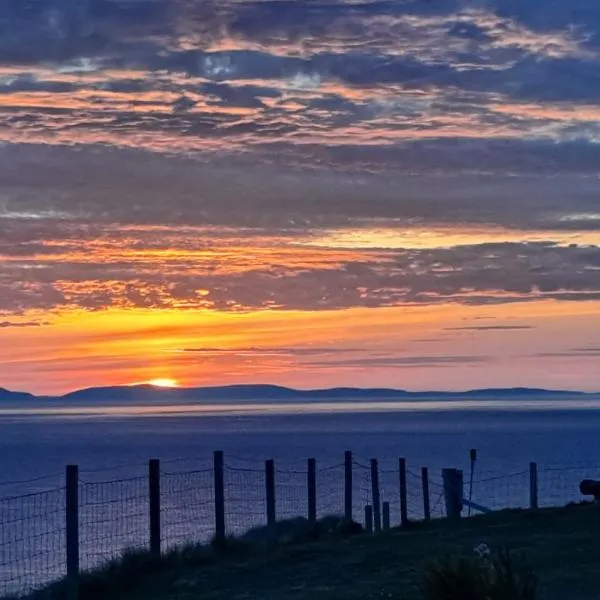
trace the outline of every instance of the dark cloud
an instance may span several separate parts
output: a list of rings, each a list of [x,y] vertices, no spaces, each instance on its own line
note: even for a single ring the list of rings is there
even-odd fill
[[[486,149],[470,143],[449,143],[442,144],[424,143],[382,152],[356,148],[337,152],[319,152],[323,162],[358,164],[389,164],[389,170],[355,175],[309,168],[310,153],[305,156],[289,155],[285,160],[300,161],[296,168],[280,166],[286,148],[270,148],[261,166],[241,155],[234,159],[212,155],[210,160],[172,158],[136,151],[24,146],[0,146],[0,172],[5,200],[0,205],[10,213],[48,216],[64,214],[85,223],[83,236],[94,235],[94,223],[105,222],[193,225],[220,225],[257,228],[300,229],[357,225],[361,219],[383,219],[380,224],[391,227],[480,224],[490,224],[519,229],[547,230],[550,242],[556,230],[599,230],[598,205],[599,179],[581,174],[550,174],[550,165],[558,169],[558,157],[547,166],[548,173],[516,176],[451,174],[457,156],[486,162]],[[513,144],[506,144],[503,157],[513,156],[511,163],[524,169],[529,159]],[[3,229],[22,229],[24,221],[4,222]],[[410,173],[418,168],[418,157],[428,158],[423,173]],[[30,236],[31,228],[53,227],[36,220],[23,233]],[[164,188],[169,188],[169,204],[164,202]],[[394,155],[400,165],[393,173]],[[21,235],[20,242],[34,241]],[[591,160],[591,149],[584,154]],[[43,231],[36,239],[43,239]]]
[[[40,327],[50,324],[46,322],[32,321],[0,321],[0,329],[17,328]]]
[[[473,326],[453,327],[445,328],[444,331],[503,331],[526,330],[533,329],[536,327],[524,325],[497,325],[495,326]]]
[[[490,358],[486,356],[464,355],[424,355],[422,356],[395,356],[334,360],[330,360],[312,363],[311,367],[354,368],[420,368],[439,367],[457,365],[479,364],[489,362]]]
[[[542,358],[576,358],[583,359],[600,357],[600,349],[595,350],[587,350],[584,352],[576,350],[569,351],[563,352],[553,352],[539,353],[535,356]]]
[[[325,354],[352,354],[364,352],[364,348],[317,347],[308,347],[284,348],[280,347],[272,348],[249,347],[232,349],[218,348],[183,348],[181,352],[205,355],[228,355],[271,356],[275,355],[304,357],[317,356]]]

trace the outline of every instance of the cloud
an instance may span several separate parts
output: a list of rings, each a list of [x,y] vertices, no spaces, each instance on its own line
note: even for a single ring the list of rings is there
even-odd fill
[[[389,167],[405,163],[430,171],[432,162],[458,163],[458,169],[499,171],[543,169],[550,174],[557,162],[560,169],[596,172],[592,156],[599,137],[598,110],[600,48],[597,43],[598,11],[587,4],[579,13],[568,12],[549,2],[538,11],[549,15],[544,20],[512,3],[333,2],[307,1],[99,0],[93,3],[57,0],[5,7],[0,16],[1,109],[6,126],[1,136],[12,143],[37,141],[38,143],[146,148],[156,152],[199,153],[218,150],[269,160],[265,153],[289,155],[291,163],[302,153],[307,165],[345,164],[343,149],[354,146],[361,159],[349,160],[351,168],[381,164],[383,154]],[[460,151],[425,148],[425,157],[412,144],[416,140],[479,141],[463,160]],[[456,163],[435,168],[457,169]],[[285,147],[262,148],[275,143]]]
[[[250,347],[230,348],[183,348],[180,352],[204,355],[217,356],[221,355],[226,356],[230,355],[237,356],[261,357],[268,356],[289,356],[304,357],[317,356],[327,354],[351,354],[364,352],[365,348],[342,348],[341,347],[306,347],[284,348],[279,347],[271,348]]]
[[[474,326],[452,327],[444,328],[444,331],[505,331],[526,330],[535,329],[535,327],[526,325],[498,325],[494,326]]]
[[[49,324],[48,322],[32,321],[0,321],[0,329],[17,328],[42,327]]]
[[[570,351],[549,352],[541,353],[536,354],[537,357],[544,358],[575,358],[584,359],[600,357],[600,349],[591,349],[584,351],[580,351],[575,349]]]
[[[238,235],[236,231],[211,228],[191,230],[148,226],[135,228],[100,224],[93,230],[84,222],[10,223],[0,247],[3,259],[0,272],[4,292],[0,301],[0,310],[14,311],[76,307],[94,310],[110,307],[205,308],[227,311],[266,310],[326,310],[343,308],[456,303],[477,305],[532,301],[541,299],[592,300],[600,298],[600,250],[597,246],[559,245],[549,242],[515,242],[390,249],[337,248],[311,244],[311,230],[299,228],[280,237],[276,229]],[[518,325],[466,326],[459,329],[482,330],[515,329]]]
[[[387,356],[381,357],[333,360],[312,363],[310,366],[317,368],[321,367],[330,368],[388,368],[392,369],[397,368],[425,368],[449,366],[456,365],[479,364],[489,362],[490,358],[486,356],[464,355],[422,355],[417,356]]]

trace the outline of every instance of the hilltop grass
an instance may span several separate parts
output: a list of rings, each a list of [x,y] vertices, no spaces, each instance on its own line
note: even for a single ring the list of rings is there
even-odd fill
[[[439,521],[397,529],[375,536],[364,533],[357,535],[325,527],[300,535],[287,533],[276,540],[261,540],[258,532],[244,540],[230,540],[218,546],[193,546],[168,553],[158,560],[145,553],[130,553],[99,570],[82,576],[80,600],[240,600],[349,600],[361,598],[420,600],[419,586],[426,566],[436,559],[459,555],[472,556],[474,547],[484,542],[493,549],[507,548],[524,557],[539,577],[542,600],[598,600],[600,584],[600,508],[591,504],[538,511],[505,511],[455,522]],[[64,585],[58,584],[32,596],[31,600],[58,600],[65,597]]]

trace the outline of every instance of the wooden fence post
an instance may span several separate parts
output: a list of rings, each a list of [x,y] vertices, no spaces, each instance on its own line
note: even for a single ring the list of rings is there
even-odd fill
[[[266,495],[267,526],[274,529],[276,521],[276,507],[275,484],[275,465],[273,459],[265,461],[265,473]]]
[[[214,500],[215,504],[215,541],[220,542],[225,541],[226,537],[225,508],[224,473],[224,453],[221,451],[215,451],[213,455]]]
[[[383,527],[383,531],[388,531],[390,528],[390,503],[388,502],[383,502],[382,507]]]
[[[78,465],[68,465],[66,468],[66,494],[65,498],[66,522],[66,555],[67,577],[69,589],[69,596],[71,600],[75,600],[78,596],[79,562],[79,496]]]
[[[381,531],[381,512],[380,495],[379,478],[378,463],[377,459],[371,459],[371,476],[372,498],[374,529],[377,533]]]
[[[308,505],[308,520],[312,523],[316,523],[317,517],[317,495],[316,472],[316,460],[313,458],[308,459],[307,471]]]
[[[373,533],[373,510],[371,505],[366,505],[364,510],[365,516],[365,529],[367,533]]]
[[[447,516],[452,519],[456,519],[460,518],[463,504],[463,472],[457,469],[442,469],[443,486],[445,499],[446,511]]]
[[[430,501],[429,483],[428,468],[424,466],[421,470],[422,488],[423,501],[424,511],[424,520],[428,522],[431,518]]]
[[[531,461],[530,466],[530,509],[536,509],[539,507],[538,488],[538,474],[537,463]]]
[[[159,557],[161,553],[161,517],[160,478],[160,461],[157,459],[151,459],[149,462],[149,523],[150,545],[150,551],[154,556]]]
[[[344,466],[345,476],[344,491],[345,489],[344,498],[344,517],[347,522],[351,522],[353,519],[353,460],[351,451],[346,451],[345,454]]]
[[[399,462],[399,475],[400,497],[401,525],[404,526],[408,524],[408,510],[406,466],[406,459],[400,457]]]

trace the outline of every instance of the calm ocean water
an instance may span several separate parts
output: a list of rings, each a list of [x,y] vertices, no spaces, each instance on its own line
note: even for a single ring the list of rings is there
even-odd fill
[[[540,469],[540,505],[558,505],[579,499],[578,484],[583,477],[600,478],[600,396],[555,400],[548,399],[436,402],[255,405],[250,404],[203,406],[85,406],[45,405],[44,409],[2,405],[0,413],[0,592],[20,592],[64,574],[64,467],[70,463],[80,466],[80,517],[82,566],[91,568],[128,547],[147,547],[147,460],[158,457],[162,462],[163,534],[165,546],[208,539],[213,531],[212,454],[215,449],[225,451],[228,531],[238,533],[265,522],[264,459],[275,459],[277,478],[277,513],[280,518],[306,514],[306,458],[318,459],[318,514],[340,513],[343,505],[343,451],[352,449],[355,462],[355,518],[360,519],[365,504],[371,503],[369,459],[378,458],[383,500],[391,503],[392,524],[398,521],[398,457],[406,458],[408,465],[409,516],[418,520],[424,514],[420,470],[428,466],[431,480],[431,500],[433,516],[443,516],[443,504],[439,480],[442,467],[464,468],[469,486],[469,448],[479,450],[473,485],[473,500],[492,509],[525,506],[529,500],[529,462],[536,461]],[[25,499],[7,499],[26,494],[35,494]]]
[[[210,465],[213,450],[222,450],[234,461],[238,459],[259,464],[271,457],[283,466],[297,466],[312,456],[321,463],[334,464],[342,460],[344,450],[350,449],[360,461],[378,457],[383,465],[393,465],[401,455],[415,468],[427,465],[433,472],[445,467],[467,467],[469,448],[478,448],[478,469],[506,473],[528,467],[529,461],[558,466],[600,465],[600,396],[587,396],[582,399],[426,402],[253,405],[249,404],[204,406],[78,406],[51,405],[44,408],[3,405],[0,409],[0,497],[38,491],[60,484],[66,463],[79,464],[81,469],[108,475],[129,476],[145,473],[145,464],[150,457],[177,462],[179,468]],[[36,482],[25,482],[45,475],[49,478]]]

